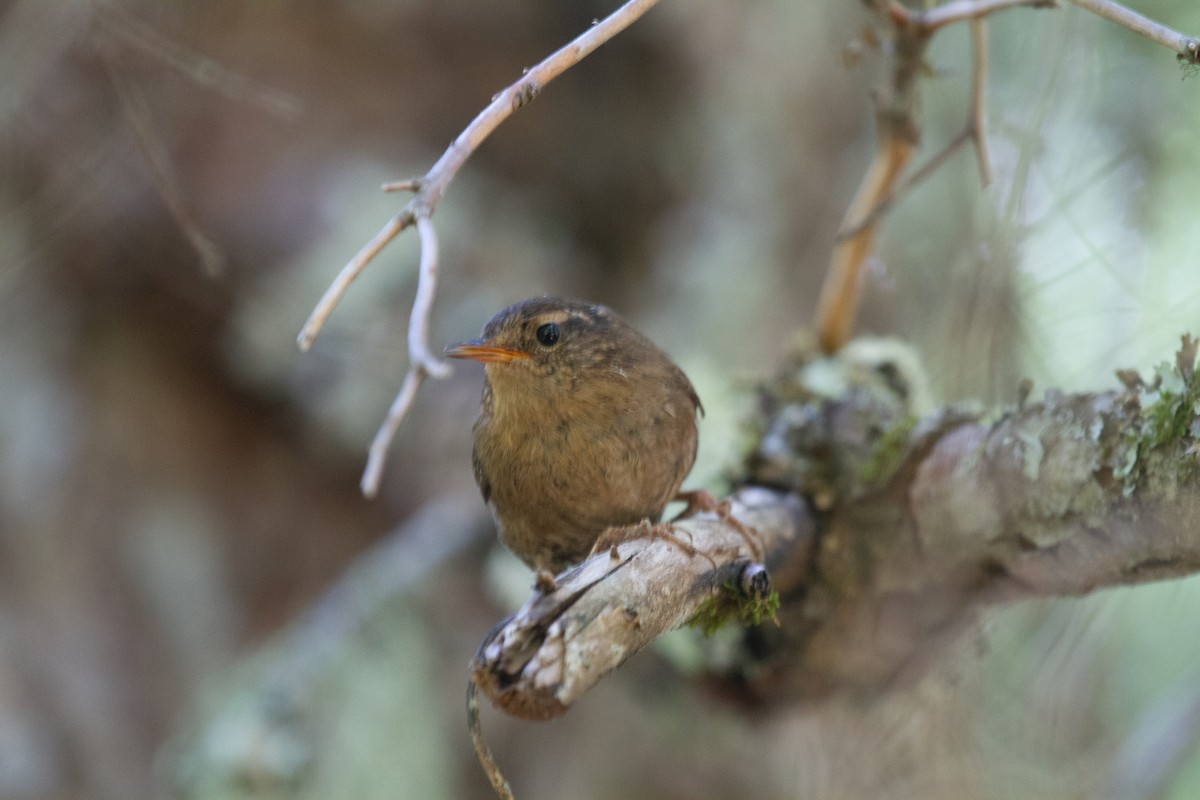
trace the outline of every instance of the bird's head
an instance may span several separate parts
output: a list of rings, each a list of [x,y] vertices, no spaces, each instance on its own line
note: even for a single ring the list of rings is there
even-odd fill
[[[444,353],[450,357],[477,361],[486,364],[489,378],[495,379],[505,375],[514,380],[554,376],[574,378],[594,368],[620,367],[619,360],[638,348],[643,338],[606,307],[573,300],[551,297],[536,297],[514,304],[501,311],[486,324],[480,338],[449,346]]]

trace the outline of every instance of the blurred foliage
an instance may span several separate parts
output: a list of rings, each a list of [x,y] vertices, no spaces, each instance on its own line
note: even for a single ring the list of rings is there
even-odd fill
[[[394,244],[352,290],[311,353],[299,355],[293,337],[329,279],[400,204],[376,190],[381,181],[422,173],[495,91],[611,9],[613,3],[339,2],[48,3],[0,2],[0,669],[0,797],[136,800],[177,791],[192,797],[489,797],[463,728],[461,690],[473,646],[509,606],[481,578],[490,536],[403,551],[415,574],[367,603],[350,635],[292,686],[283,712],[262,695],[263,678],[293,655],[310,606],[345,584],[351,565],[414,529],[402,525],[439,498],[474,497],[468,447],[481,376],[468,367],[425,389],[395,446],[381,499],[369,504],[356,494],[365,447],[401,378],[417,248],[411,237]],[[846,69],[841,54],[869,20],[858,3],[664,4],[551,86],[496,133],[461,173],[436,216],[444,252],[433,342],[464,339],[507,302],[544,292],[583,296],[615,306],[679,358],[708,408],[694,485],[711,483],[736,450],[750,381],[773,366],[811,312],[838,223],[874,144],[868,96],[879,58]],[[989,135],[997,181],[984,191],[966,150],[898,204],[880,242],[859,329],[907,337],[927,356],[940,398],[1014,402],[1020,378],[1068,390],[1110,387],[1115,367],[1149,368],[1198,327],[1196,86],[1163,49],[1072,7],[1008,11],[990,22]],[[485,729],[521,797],[1091,797],[1152,761],[1138,753],[1180,751],[1156,776],[1174,799],[1200,795],[1195,691],[1196,580],[997,611],[919,684],[875,703],[747,716],[714,700],[652,655],[641,655],[561,722],[538,726],[486,714]],[[953,136],[965,120],[969,63],[965,28],[938,35],[924,97],[925,156]],[[1187,0],[1155,0],[1141,9],[1181,30],[1200,31],[1200,7]],[[213,276],[196,241],[216,247]]]

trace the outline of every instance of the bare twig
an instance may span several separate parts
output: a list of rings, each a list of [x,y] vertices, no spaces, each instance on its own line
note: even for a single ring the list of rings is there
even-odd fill
[[[465,162],[488,136],[514,112],[534,99],[547,84],[639,18],[656,4],[658,0],[630,0],[615,12],[526,72],[522,78],[495,96],[492,101],[458,136],[424,177],[410,184],[418,188],[414,197],[404,209],[390,220],[376,235],[345,267],[321,299],[305,324],[298,338],[302,351],[309,348],[351,282],[382,249],[419,216],[431,216],[444,193]]]
[[[839,242],[855,237],[867,227],[875,225],[883,215],[890,211],[898,200],[937,171],[955,152],[972,139],[971,130],[963,129],[940,150],[893,187],[879,200],[878,204],[867,213],[858,224],[839,232],[837,238]]]
[[[421,188],[421,179],[417,178],[412,178],[384,183],[381,188],[383,192],[399,192],[403,191],[416,192]]]
[[[877,118],[880,128],[880,147],[845,215],[818,303],[814,324],[823,352],[834,353],[850,340],[862,291],[861,271],[871,251],[879,219],[903,192],[928,175],[967,140],[975,143],[982,181],[986,185],[991,179],[983,123],[987,53],[983,18],[992,13],[1017,6],[1052,7],[1055,0],[960,0],[917,11],[895,0],[876,0],[871,6],[893,29],[890,82],[878,92]],[[905,182],[899,183],[920,139],[917,103],[919,81],[924,69],[924,54],[934,33],[946,26],[960,21],[971,21],[974,50],[971,115],[965,130]]]
[[[834,353],[848,341],[852,333],[862,289],[861,272],[873,245],[878,214],[875,210],[892,194],[895,183],[907,165],[915,148],[915,140],[891,136],[883,141],[843,219],[842,230],[851,232],[839,238],[820,295],[814,323],[824,353]]]
[[[377,234],[344,266],[320,300],[308,319],[298,338],[298,343],[302,351],[308,351],[336,305],[354,280],[386,245],[400,233],[414,222],[413,200],[408,206],[389,220]]]
[[[974,144],[981,183],[986,187],[992,183],[992,176],[985,129],[987,59],[988,55],[986,21],[979,16],[970,20],[970,26],[973,54],[973,69],[968,128]]]
[[[1056,0],[956,0],[918,12],[909,11],[913,22],[928,34],[948,25],[969,20],[977,20],[1002,10],[1022,6],[1038,8],[1056,7]]]
[[[968,141],[974,142],[981,183],[985,187],[991,184],[992,177],[985,130],[985,104],[987,57],[986,22],[982,17],[970,18],[973,49],[973,70],[969,117],[965,127],[937,153],[902,181],[891,187],[872,209],[854,226],[839,232],[837,241],[842,242],[857,236],[868,227],[873,225],[894,206],[895,202],[935,172],[952,155]]]
[[[1200,38],[1187,36],[1124,6],[1111,0],[1068,0],[1076,5],[1152,40],[1176,52],[1180,60],[1193,65],[1200,64]]]
[[[958,0],[923,10],[914,10],[895,0],[879,0],[872,5],[895,29],[897,40],[893,98],[901,98],[886,109],[885,140],[889,138],[887,128],[912,131],[915,145],[917,123],[913,104],[903,99],[915,97],[913,58],[919,59],[929,38],[941,28],[960,21],[970,22],[973,51],[973,70],[969,119],[966,127],[932,158],[901,182],[902,169],[895,170],[886,184],[879,179],[888,174],[880,167],[895,163],[897,142],[886,140],[846,214],[818,307],[815,326],[825,352],[834,352],[849,339],[857,309],[862,264],[869,254],[875,226],[901,196],[928,177],[967,141],[973,141],[982,184],[989,185],[992,177],[985,130],[987,46],[985,16],[1016,6],[1041,8],[1057,6],[1056,0]],[[1200,57],[1200,41],[1172,30],[1108,0],[1069,0],[1174,49],[1184,61],[1195,64]]]
[[[491,753],[484,737],[480,721],[478,702],[478,688],[473,675],[468,681],[466,699],[468,726],[473,746],[480,764],[500,800],[514,800],[512,790]]]
[[[449,369],[429,354],[427,335],[429,309],[433,302],[436,255],[427,259],[423,249],[436,240],[430,219],[454,177],[477,148],[502,122],[537,96],[546,85],[645,14],[659,0],[629,0],[610,15],[594,24],[590,29],[524,73],[522,78],[494,96],[490,104],[462,131],[424,177],[384,184],[384,191],[414,191],[414,196],[341,270],[312,311],[297,339],[300,350],[307,351],[356,277],[397,236],[409,226],[417,223],[422,246],[422,276],[410,321],[409,334],[410,365],[401,388],[371,446],[369,460],[361,483],[364,493],[372,497],[377,490],[387,448],[425,377],[443,377]]]
[[[434,357],[428,348],[428,324],[436,289],[439,251],[435,227],[428,216],[418,216],[416,222],[421,251],[418,285],[409,323],[408,338],[409,367],[401,388],[373,440],[369,450],[368,461],[361,482],[361,489],[368,498],[377,494],[388,447],[414,400],[418,389],[427,377],[441,378],[449,374],[450,368],[446,362]]]

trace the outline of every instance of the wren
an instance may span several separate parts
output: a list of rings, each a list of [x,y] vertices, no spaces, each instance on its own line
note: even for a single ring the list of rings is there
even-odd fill
[[[447,356],[481,362],[486,366],[481,413],[474,427],[473,465],[476,480],[497,525],[500,540],[531,568],[557,572],[586,558],[606,528],[658,520],[694,464],[698,441],[697,414],[704,411],[689,378],[662,350],[605,306],[554,297],[536,297],[509,306],[486,323],[481,338],[448,347]]]

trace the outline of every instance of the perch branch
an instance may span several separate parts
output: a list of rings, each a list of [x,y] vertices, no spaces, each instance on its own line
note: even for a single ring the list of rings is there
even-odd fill
[[[410,365],[399,392],[371,446],[361,488],[370,497],[376,493],[389,444],[426,377],[440,377],[448,373],[448,368],[430,355],[427,341],[428,317],[434,296],[436,257],[426,258],[423,248],[436,241],[430,219],[455,176],[483,141],[508,117],[535,98],[546,85],[645,14],[658,0],[629,0],[607,17],[594,23],[591,28],[524,73],[523,77],[493,97],[489,105],[462,131],[424,177],[384,184],[383,191],[412,191],[414,196],[340,271],[312,311],[296,340],[301,350],[308,351],[342,297],[361,272],[396,237],[411,225],[418,225],[422,248],[422,271],[409,328]],[[413,360],[414,352],[421,357]]]
[[[779,625],[750,630],[733,668],[709,681],[750,704],[772,707],[791,701],[820,702],[842,692],[870,696],[921,677],[942,649],[970,626],[984,607],[1035,597],[1070,596],[1200,572],[1200,414],[1200,382],[1195,374],[1196,342],[1186,338],[1174,371],[1155,382],[1102,393],[1066,395],[1049,390],[1043,403],[1027,403],[997,420],[949,407],[917,421],[908,405],[916,379],[896,350],[847,347],[836,359],[807,354],[764,392],[765,432],[747,466],[747,483],[793,487],[793,495],[748,486],[735,495],[733,518],[753,527],[762,541],[771,578],[782,599]],[[536,591],[519,611],[488,635],[472,663],[474,680],[495,705],[516,716],[542,720],[561,714],[590,687],[660,634],[687,621],[750,561],[746,542],[724,519],[710,514],[677,523],[674,534],[695,546],[699,558],[649,527],[612,551],[600,553],[561,577],[550,592]],[[823,509],[815,531],[799,495]]]
[[[849,358],[825,361],[819,372],[807,355],[767,391],[767,432],[749,462],[748,481],[797,486],[808,495],[836,497],[825,512],[812,577],[799,601],[782,605],[780,635],[770,650],[747,651],[745,668],[728,683],[749,702],[826,699],[833,692],[874,693],[920,676],[939,650],[971,624],[984,606],[1034,597],[1079,595],[1104,588],[1182,576],[1200,571],[1200,472],[1197,468],[1200,386],[1195,373],[1197,343],[1186,336],[1173,372],[1163,372],[1151,386],[1126,378],[1124,390],[1067,396],[1049,389],[1042,403],[1028,403],[993,422],[951,407],[916,421],[906,399],[920,380],[900,368],[906,359],[891,356],[855,367]],[[832,399],[805,385],[805,375],[819,373],[827,386],[829,368],[838,369],[847,388]]]
[[[594,556],[561,576],[548,594],[537,590],[521,609],[491,632],[481,645],[472,664],[473,681],[495,705],[519,717],[544,720],[560,715],[588,689],[658,636],[687,622],[705,605],[735,584],[752,561],[748,541],[733,520],[741,524],[762,548],[779,590],[788,589],[779,580],[798,581],[791,566],[798,555],[805,564],[813,528],[804,505],[794,497],[748,486],[733,497],[728,517],[710,512],[664,526],[630,527],[627,540]]]

